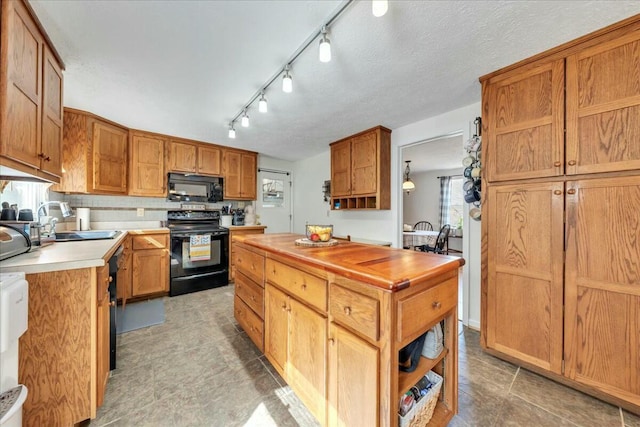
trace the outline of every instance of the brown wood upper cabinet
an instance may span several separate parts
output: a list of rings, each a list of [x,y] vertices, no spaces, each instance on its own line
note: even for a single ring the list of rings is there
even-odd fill
[[[638,58],[640,50],[640,30],[635,30],[614,38],[609,36],[600,43],[585,43],[583,47],[573,48],[567,56],[558,55],[490,76],[483,84],[484,147],[487,152],[485,163],[487,180],[491,182],[519,179],[640,169],[640,93]]]
[[[162,136],[138,131],[131,131],[130,150],[130,178],[128,195],[154,197],[166,197],[165,146],[165,140]]]
[[[224,195],[224,200],[255,200],[257,189],[257,153],[227,149],[223,149],[223,156]]]
[[[73,193],[115,194],[127,194],[127,168],[128,130],[106,120],[85,112],[65,108],[62,158],[63,172],[60,184],[53,187],[54,191]]]
[[[62,101],[63,85],[62,64],[52,47],[47,43],[45,35],[23,1],[3,1],[1,17],[3,32],[1,43],[1,82],[0,110],[2,115],[0,119],[0,154],[4,165],[19,171],[53,182],[59,182],[61,174],[62,119],[63,115]]]
[[[379,126],[335,142],[331,144],[331,179],[332,209],[390,209],[390,130]]]
[[[190,142],[172,139],[169,143],[169,171],[174,172],[191,173],[195,173],[203,175],[209,175],[220,176],[222,173],[221,161],[222,151],[221,147],[209,144]]]

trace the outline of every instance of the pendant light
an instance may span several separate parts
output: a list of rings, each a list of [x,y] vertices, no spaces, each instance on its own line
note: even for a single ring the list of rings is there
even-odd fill
[[[320,40],[319,47],[319,58],[320,62],[326,63],[331,61],[331,47],[330,42],[326,35],[327,33],[326,26],[323,26],[321,32],[322,36]]]
[[[402,185],[402,190],[406,192],[408,194],[415,189],[415,185],[411,180],[409,177],[410,172],[410,168],[409,164],[412,161],[409,160],[405,161],[406,164],[404,181]]]
[[[289,73],[290,68],[288,64],[285,67],[285,73],[283,77],[282,86],[282,88],[283,92],[287,93],[291,93],[292,91],[292,78]]]
[[[245,108],[244,113],[241,119],[241,126],[247,128],[245,127],[249,127],[249,118]]]
[[[229,125],[228,136],[229,138],[234,139],[236,138],[236,132],[233,125],[233,123],[232,121]]]
[[[384,15],[385,15],[388,10],[388,1],[386,0],[372,0],[372,12],[375,17],[380,17]]]
[[[264,96],[264,92],[262,92],[261,95],[261,97],[258,103],[258,111],[261,113],[267,113],[268,111],[268,106],[266,98]]]

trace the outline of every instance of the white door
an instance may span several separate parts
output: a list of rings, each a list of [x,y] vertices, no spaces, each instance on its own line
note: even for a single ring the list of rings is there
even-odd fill
[[[256,211],[259,216],[260,223],[267,226],[266,233],[288,233],[292,231],[291,173],[286,171],[279,171],[259,169],[258,180],[258,199],[256,205]]]

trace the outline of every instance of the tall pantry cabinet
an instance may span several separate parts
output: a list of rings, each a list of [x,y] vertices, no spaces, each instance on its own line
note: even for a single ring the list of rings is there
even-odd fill
[[[482,88],[484,169],[483,210],[482,343],[488,351],[636,412],[640,413],[640,237],[640,32],[640,14],[587,36],[481,78]]]

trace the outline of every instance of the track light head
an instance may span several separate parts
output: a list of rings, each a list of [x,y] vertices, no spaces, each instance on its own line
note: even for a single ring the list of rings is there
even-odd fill
[[[249,127],[249,118],[245,108],[244,113],[241,119],[241,126],[247,128],[245,127]]]
[[[230,123],[229,124],[228,137],[232,139],[235,139],[236,137],[236,132],[234,128],[233,122],[232,122]]]
[[[326,63],[331,61],[331,47],[330,42],[326,35],[327,33],[326,26],[323,26],[321,32],[321,38],[319,44],[319,58],[320,62]]]
[[[282,88],[283,92],[287,93],[291,93],[292,91],[292,78],[289,73],[290,68],[288,64],[285,67],[285,73],[283,77],[282,86]]]
[[[388,0],[372,0],[372,12],[375,17],[380,17],[384,15],[385,15],[388,10]]]
[[[258,103],[258,111],[261,113],[267,113],[268,111],[268,106],[266,98],[264,96],[264,92],[262,92],[261,95],[260,99]]]

